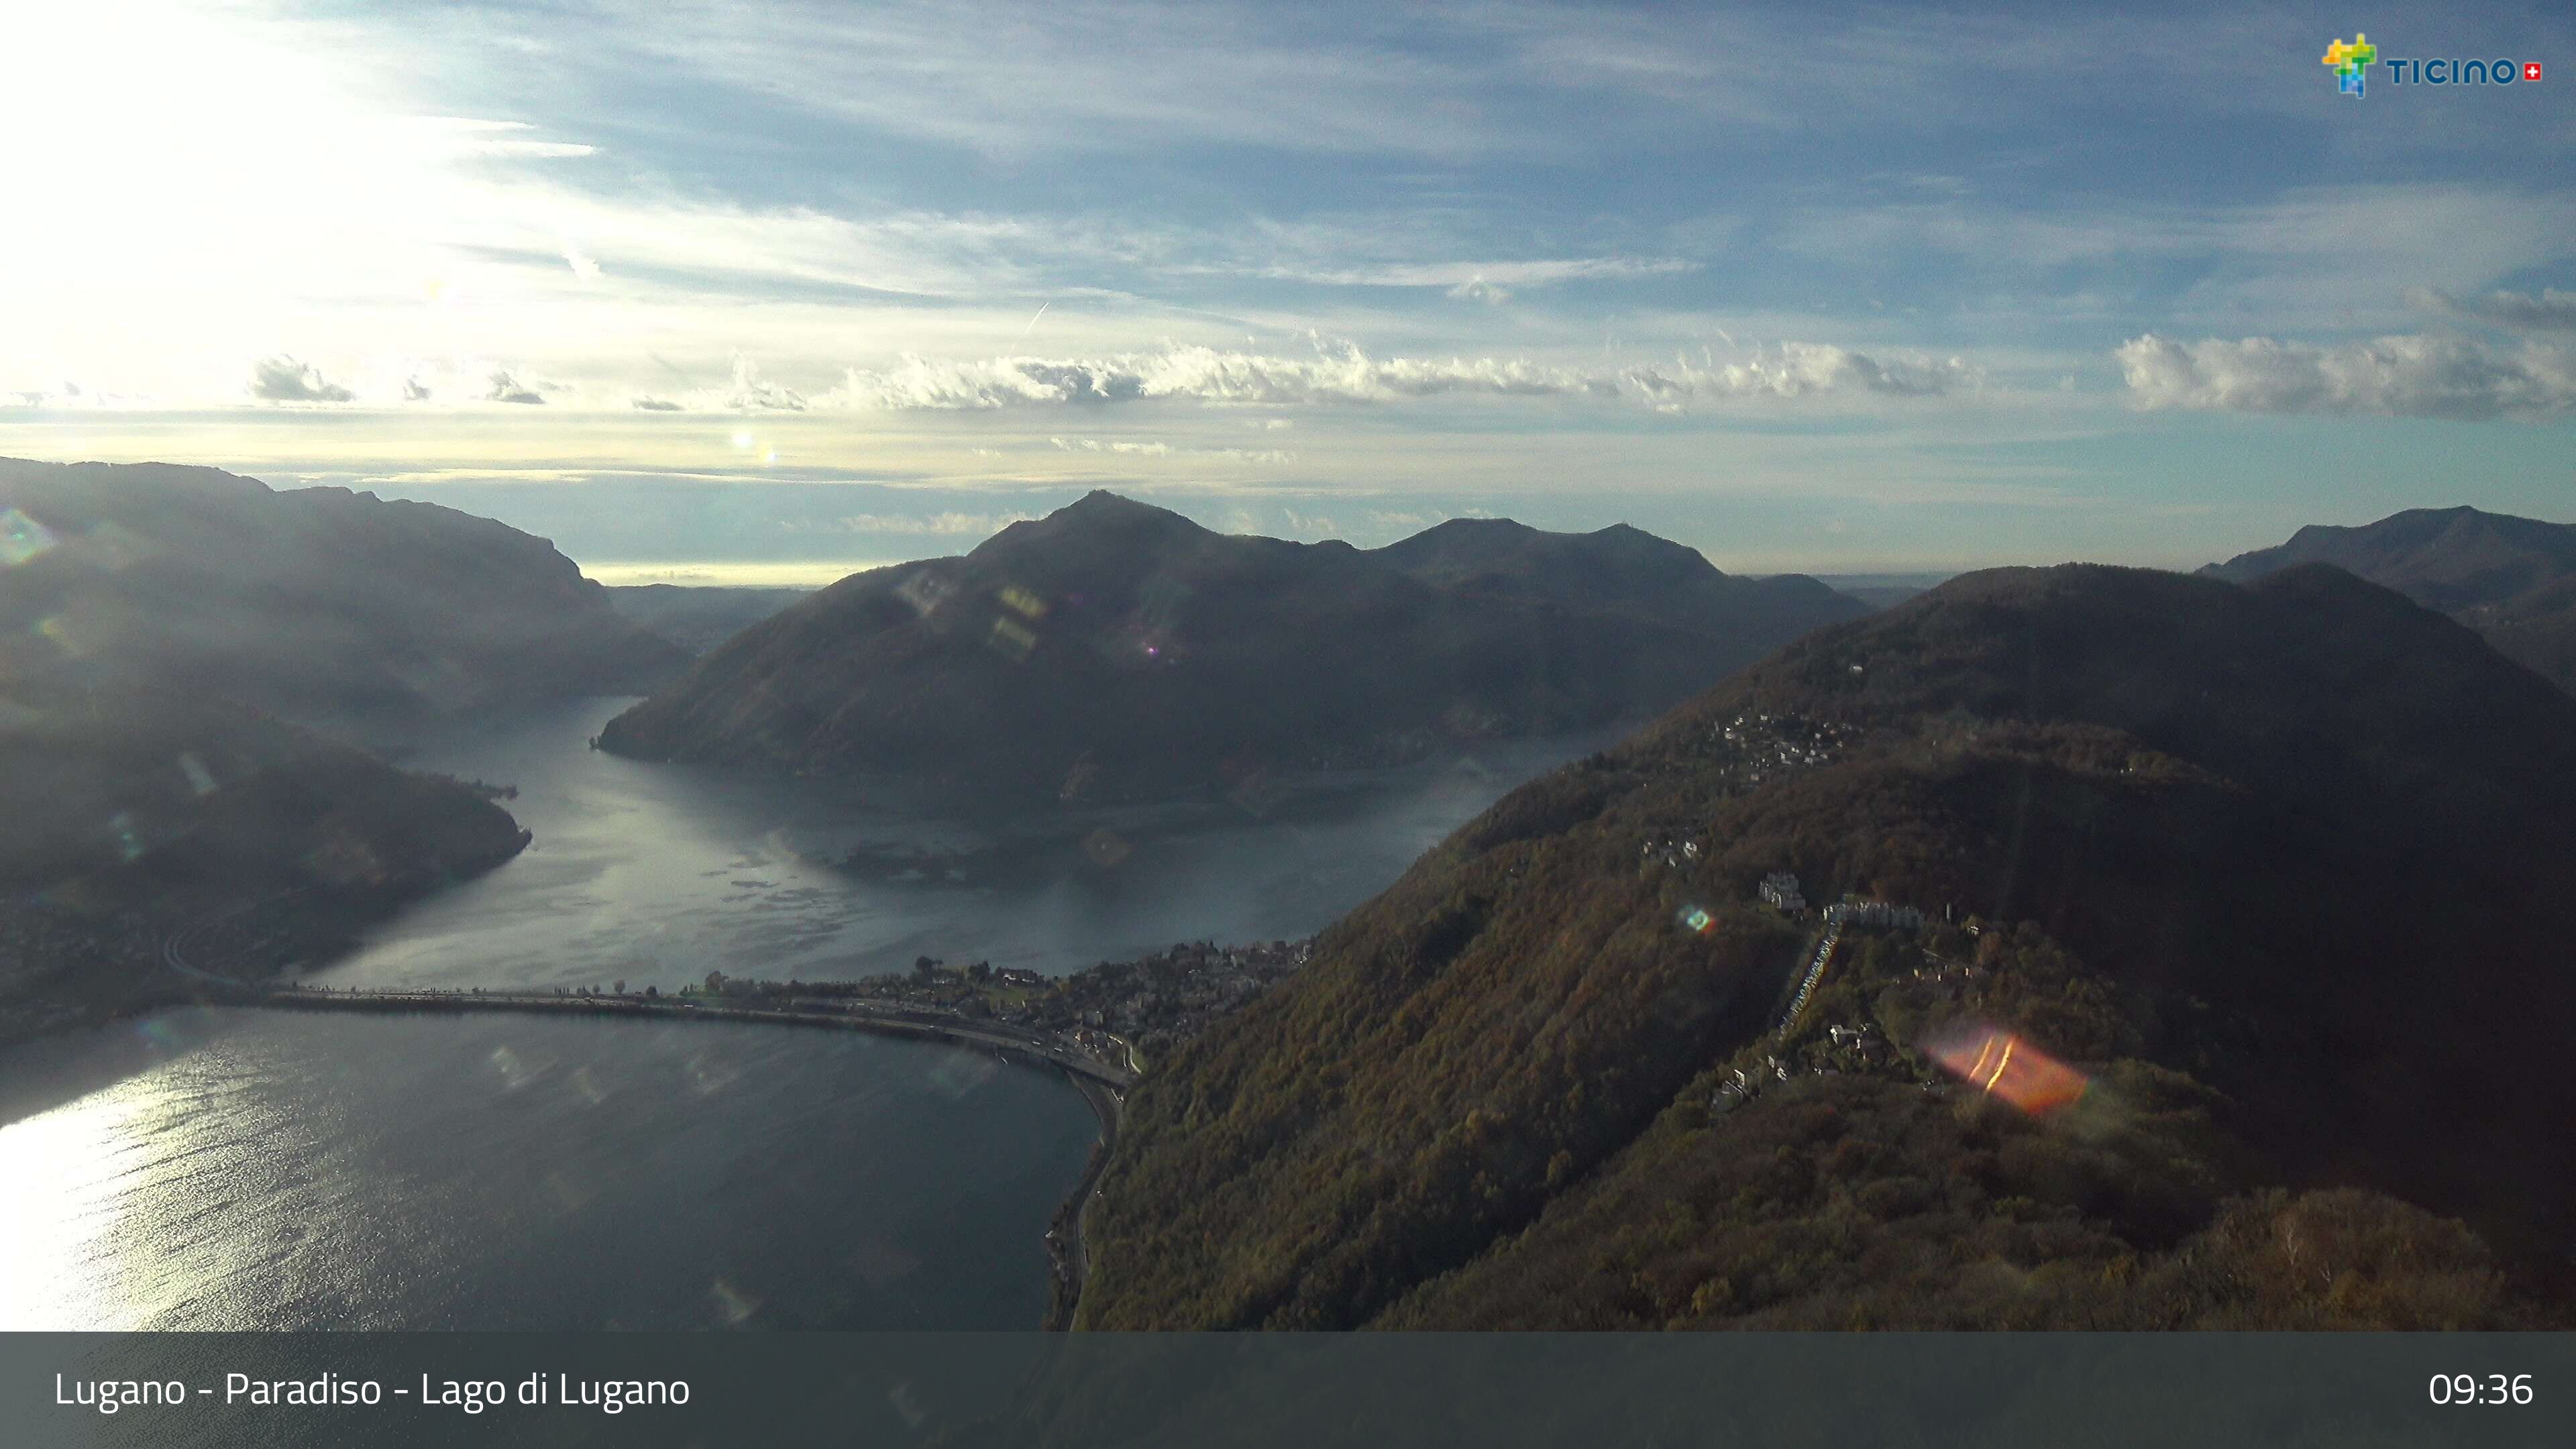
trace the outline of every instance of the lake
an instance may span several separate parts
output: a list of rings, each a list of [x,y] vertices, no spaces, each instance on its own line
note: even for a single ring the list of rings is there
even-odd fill
[[[190,1008],[0,1053],[0,1179],[22,1186],[0,1212],[0,1328],[1025,1328],[1046,1301],[1045,1224],[1097,1134],[1089,1108],[1062,1080],[967,1051],[853,1034],[734,1024],[620,1022],[499,1015],[351,1016]],[[925,799],[894,782],[819,784],[623,760],[585,746],[623,701],[598,700],[421,735],[403,762],[519,789],[506,806],[536,837],[519,859],[414,907],[308,978],[337,985],[678,986],[708,973],[822,980],[907,968],[919,954],[1059,973],[1184,941],[1301,938],[1383,888],[1417,855],[1518,781],[1599,741],[1533,741],[1408,768],[1306,780],[1289,800],[1010,818]]]

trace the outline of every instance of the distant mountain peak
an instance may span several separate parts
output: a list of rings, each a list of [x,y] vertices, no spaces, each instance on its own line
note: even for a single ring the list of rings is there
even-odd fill
[[[1282,771],[1416,757],[1439,741],[1588,728],[1662,707],[1812,627],[1858,615],[1863,607],[1815,585],[1787,591],[1725,579],[1693,551],[1637,532],[1547,533],[1504,519],[1457,519],[1380,550],[1217,533],[1166,509],[1098,490],[1039,519],[1013,524],[965,556],[856,577],[709,655],[694,675],[621,716],[602,732],[602,747],[655,758],[775,762],[796,769],[896,770],[1011,789],[1079,789],[1173,795],[1215,788],[1251,758]],[[903,592],[916,572],[936,587]]]
[[[1107,489],[1095,489],[1056,512],[1069,514],[1084,511],[1114,511],[1167,513],[1171,511],[1130,498]]]
[[[2299,565],[2330,564],[2487,630],[2508,614],[2521,622],[2510,639],[2490,633],[2490,640],[2568,688],[2576,690],[2576,674],[2558,662],[2565,646],[2540,639],[2576,638],[2576,617],[2554,589],[2576,575],[2576,527],[2456,505],[2405,510],[2359,526],[2313,525],[2301,528],[2280,546],[2245,553],[2200,571],[2205,575],[2243,584]]]

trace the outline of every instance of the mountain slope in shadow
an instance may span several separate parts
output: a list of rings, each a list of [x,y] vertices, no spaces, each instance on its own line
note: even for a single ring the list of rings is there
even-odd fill
[[[2576,694],[2576,527],[2463,508],[2408,510],[2360,527],[2309,526],[2280,546],[2248,553],[2201,570],[2207,575],[2242,583],[2300,563],[2329,563],[2463,620],[2500,652]]]
[[[294,719],[323,720],[373,711],[456,713],[520,700],[647,691],[685,668],[686,652],[617,616],[602,589],[544,540],[453,509],[324,487],[284,491],[214,469],[165,465],[53,464],[0,459],[0,518],[21,541],[8,545],[17,562],[0,570],[0,677],[126,678],[158,689],[209,692]]]
[[[702,660],[689,677],[610,723],[601,746],[646,758],[749,763],[813,772],[888,770],[1031,795],[1122,799],[1241,789],[1269,772],[1406,760],[1449,741],[1576,730],[1652,713],[1813,626],[1858,615],[1862,607],[1807,579],[1730,579],[1694,552],[1627,528],[1571,537],[1500,521],[1455,522],[1380,551],[1217,534],[1168,511],[1097,492],[1047,518],[1013,525],[964,556],[860,573],[742,634]]]
[[[2563,1319],[2576,1197],[2551,1148],[2576,1094],[2559,1062],[2576,1017],[2557,902],[2576,897],[2576,703],[2483,647],[2459,624],[2335,569],[2309,564],[2247,585],[2094,565],[1970,574],[1874,617],[1814,632],[1613,748],[1516,790],[1319,938],[1311,967],[1155,1067],[1136,1088],[1094,1212],[1081,1327],[2462,1327]],[[1937,1064],[1943,1040],[1997,1031],[2084,1074],[2080,1098],[2025,1112]],[[1801,1002],[1817,926],[1756,901],[1757,884],[1783,870],[1819,904],[1847,897],[1922,910],[1923,926],[1851,927]]]

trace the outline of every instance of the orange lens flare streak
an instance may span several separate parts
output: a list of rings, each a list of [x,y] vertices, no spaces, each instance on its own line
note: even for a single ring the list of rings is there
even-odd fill
[[[2080,1099],[2089,1086],[2089,1077],[2012,1032],[1999,1027],[1974,1026],[1948,1031],[1925,1043],[1925,1051],[1947,1069],[1984,1091],[2036,1117],[2060,1110]]]

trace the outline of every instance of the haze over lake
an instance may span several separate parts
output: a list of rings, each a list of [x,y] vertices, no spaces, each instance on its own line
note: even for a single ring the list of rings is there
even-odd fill
[[[590,1327],[1025,1328],[1044,1308],[1046,1218],[1079,1173],[1097,1124],[1063,1082],[968,1052],[846,1034],[739,1025],[603,1022],[515,1016],[374,1017],[192,1009],[23,1048],[0,1058],[0,1173],[50,1173],[56,1189],[19,1205],[0,1292],[10,1328]],[[332,985],[679,986],[709,972],[817,980],[906,968],[918,954],[1060,972],[1185,940],[1302,937],[1364,899],[1512,783],[1594,742],[1531,742],[1331,781],[1264,817],[1230,804],[1027,820],[934,808],[891,785],[841,786],[636,763],[585,748],[622,701],[600,700],[423,736],[404,764],[519,788],[507,805],[536,839],[516,861],[421,904],[310,979]]]

